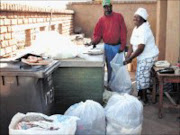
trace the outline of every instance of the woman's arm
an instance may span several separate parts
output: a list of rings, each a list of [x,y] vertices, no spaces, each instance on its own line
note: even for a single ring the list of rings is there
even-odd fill
[[[130,57],[133,51],[132,46],[131,44],[128,48],[128,53],[127,51],[126,59]]]
[[[143,51],[145,46],[144,44],[139,44],[138,47],[138,49],[133,53],[126,59],[125,58],[124,64],[128,64],[129,63],[135,58],[140,55]]]

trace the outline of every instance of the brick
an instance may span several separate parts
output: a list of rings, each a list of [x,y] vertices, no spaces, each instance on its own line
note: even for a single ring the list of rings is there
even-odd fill
[[[4,34],[0,34],[0,41],[3,41],[4,39]]]
[[[11,23],[12,25],[16,25],[17,23],[17,19],[11,19]]]
[[[0,19],[0,26],[4,25],[4,19]]]
[[[6,33],[7,31],[7,27],[3,26],[1,27],[0,28],[0,35],[2,33]]]
[[[1,45],[3,48],[8,46],[8,41],[5,40],[1,42]]]
[[[5,54],[5,49],[2,49],[1,47],[0,52],[0,56],[4,56]]]
[[[7,13],[7,18],[12,19],[14,18],[14,13]]]
[[[23,20],[21,19],[17,19],[18,23],[19,24],[23,24]]]
[[[43,18],[39,18],[38,17],[37,22],[43,22]]]
[[[14,45],[11,47],[13,52],[17,50],[17,46],[15,45]]]
[[[33,21],[33,19],[31,18],[29,18],[29,23],[32,23]]]
[[[16,43],[18,42],[14,39],[8,41],[10,46],[18,44]]]
[[[23,23],[26,24],[30,21],[29,20],[25,18],[24,20],[23,18]]]
[[[7,17],[7,16],[6,12],[1,12],[0,18],[2,19],[6,19]]]
[[[11,53],[12,51],[12,50],[11,46],[5,48],[5,53]]]
[[[36,23],[37,19],[36,21],[36,18],[33,18],[33,23]]]
[[[6,33],[4,37],[6,41],[7,40],[11,39],[11,33]]]
[[[9,26],[7,27],[8,31],[8,32],[12,32],[13,31],[11,26]]]

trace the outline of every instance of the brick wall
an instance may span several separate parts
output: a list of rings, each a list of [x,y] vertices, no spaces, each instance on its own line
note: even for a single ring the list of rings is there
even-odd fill
[[[73,31],[73,17],[74,11],[70,10],[62,10],[45,8],[41,8],[24,5],[14,4],[5,3],[1,3],[0,13],[0,58],[2,57],[6,57],[11,56],[11,55],[16,53],[18,49],[22,49],[26,47],[31,45],[33,40],[35,40],[36,36],[37,33],[41,31],[46,31],[50,30],[57,31],[61,34],[70,35]],[[51,22],[50,24],[50,16],[52,16]]]

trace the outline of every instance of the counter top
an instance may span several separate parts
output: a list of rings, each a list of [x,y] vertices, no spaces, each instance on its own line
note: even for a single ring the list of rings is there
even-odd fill
[[[86,54],[86,56],[85,54],[86,59],[77,57],[75,58],[70,59],[60,60],[61,63],[59,67],[103,67],[105,62],[104,61],[104,55],[96,55],[94,56]]]
[[[59,60],[61,63],[59,67],[103,67],[105,63],[104,54],[96,55],[92,55],[84,53],[79,54],[76,58],[65,59],[63,60]],[[104,49],[103,44],[98,44],[96,48],[100,49]],[[91,49],[92,45],[91,47],[86,48],[88,47],[86,47],[85,51],[88,51],[86,50]]]

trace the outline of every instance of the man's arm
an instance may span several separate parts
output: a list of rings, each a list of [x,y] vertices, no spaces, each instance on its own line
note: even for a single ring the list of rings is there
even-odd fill
[[[99,20],[95,27],[93,35],[91,44],[94,45],[98,44],[101,40],[102,38],[102,23],[100,18]]]
[[[121,14],[120,23],[120,34],[121,42],[121,46],[119,52],[125,51],[124,50],[126,45],[127,37],[127,31],[126,24],[125,24],[123,16]]]

